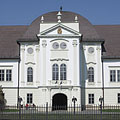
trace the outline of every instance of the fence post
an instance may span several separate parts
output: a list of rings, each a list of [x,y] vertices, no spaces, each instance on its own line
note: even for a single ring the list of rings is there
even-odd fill
[[[73,96],[72,101],[74,104],[74,116],[75,114],[75,103],[77,100],[78,99]]]
[[[46,102],[46,120],[48,120],[48,102]]]
[[[19,109],[19,120],[21,120],[21,103],[22,99],[19,95],[18,101]]]
[[[19,101],[19,120],[21,120],[21,105]]]
[[[103,99],[100,95],[99,102],[100,100],[100,106],[101,116],[101,120],[102,120],[102,105]]]

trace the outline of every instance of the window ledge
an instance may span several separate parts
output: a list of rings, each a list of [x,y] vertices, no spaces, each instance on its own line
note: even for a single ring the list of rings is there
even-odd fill
[[[88,85],[95,85],[95,82],[88,82]]]
[[[71,80],[49,80],[49,84],[51,85],[52,84],[60,85],[63,84],[61,85],[68,84],[70,85],[71,84]]]
[[[27,85],[33,85],[33,82],[27,82]]]
[[[7,83],[5,82],[9,83],[13,83],[13,81],[0,81],[0,83]]]

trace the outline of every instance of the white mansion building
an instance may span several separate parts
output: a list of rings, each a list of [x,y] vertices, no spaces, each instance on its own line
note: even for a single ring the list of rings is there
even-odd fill
[[[3,88],[4,96],[7,101],[7,105],[17,105],[19,95],[22,98],[24,106],[27,102],[29,104],[42,105],[48,102],[51,106],[58,105],[68,105],[73,103],[72,100],[73,97],[77,98],[76,103],[82,105],[94,105],[99,104],[99,98],[102,97],[104,98],[104,105],[116,105],[120,104],[120,25],[93,25],[85,18],[75,13],[63,11],[57,11],[44,14],[36,19],[28,26],[0,26],[0,84]]]

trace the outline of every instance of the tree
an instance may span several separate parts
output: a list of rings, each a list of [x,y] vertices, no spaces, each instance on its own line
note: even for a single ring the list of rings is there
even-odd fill
[[[2,87],[0,85],[0,110],[2,110],[4,108],[5,104],[4,94],[2,90]]]

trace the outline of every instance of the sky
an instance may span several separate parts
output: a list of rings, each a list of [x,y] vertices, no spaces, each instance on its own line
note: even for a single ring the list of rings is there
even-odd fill
[[[38,17],[39,16],[48,12],[57,11],[59,11],[60,7],[61,5],[64,11],[71,11],[79,14],[83,16],[89,20],[92,24],[97,25],[101,25],[120,24],[120,0],[0,0],[0,25],[30,25],[32,21]]]

